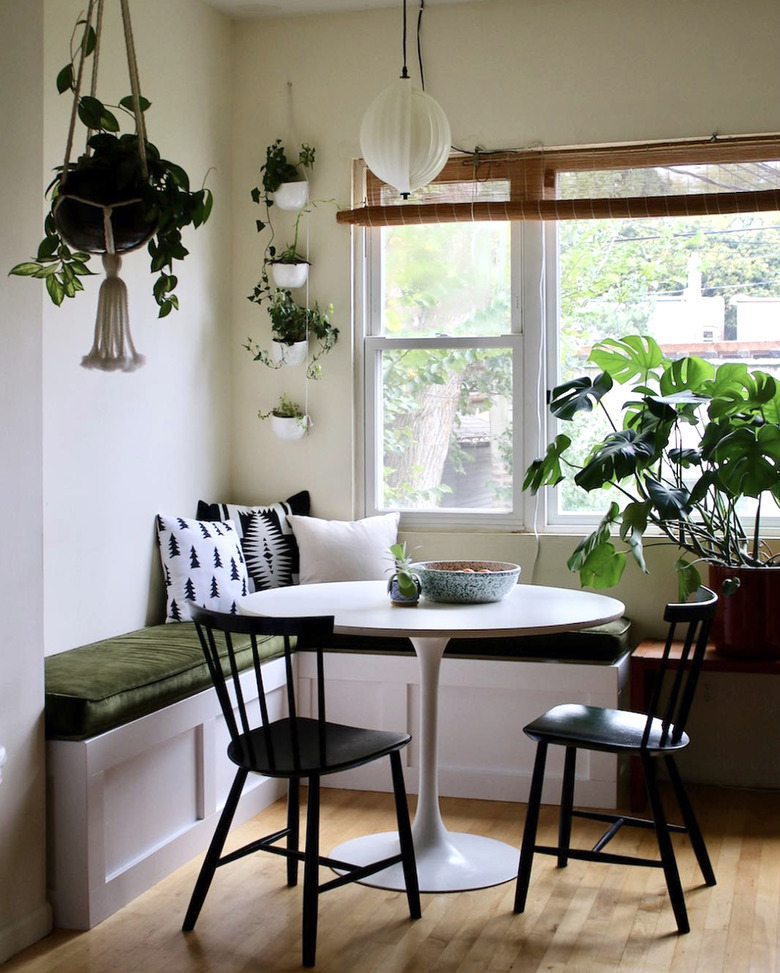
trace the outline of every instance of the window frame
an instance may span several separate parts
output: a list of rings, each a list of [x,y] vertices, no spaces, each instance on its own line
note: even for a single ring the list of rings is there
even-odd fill
[[[362,430],[358,477],[361,488],[364,516],[383,514],[389,509],[378,505],[378,489],[382,477],[381,410],[381,352],[395,348],[509,347],[513,352],[513,471],[512,510],[491,512],[458,507],[419,511],[401,509],[401,524],[405,528],[523,531],[533,526],[534,514],[541,504],[522,491],[523,472],[537,454],[543,431],[537,436],[528,436],[529,428],[543,429],[546,398],[546,370],[537,366],[545,343],[543,321],[545,259],[541,240],[549,230],[538,224],[512,222],[510,228],[511,268],[510,332],[494,336],[401,338],[381,335],[382,296],[380,228],[363,228],[358,241],[358,258],[363,268],[356,306],[361,310],[360,319],[358,358],[361,364],[359,385],[361,405]],[[532,428],[521,418],[531,413],[539,418]]]
[[[598,514],[556,513],[549,488],[532,497],[520,489],[525,469],[546,448],[555,426],[547,406],[547,391],[557,385],[559,221],[568,218],[642,217],[697,214],[698,209],[724,205],[724,212],[780,210],[780,189],[702,196],[627,198],[621,203],[614,200],[561,200],[556,197],[558,171],[640,168],[649,164],[756,161],[780,158],[780,135],[757,137],[572,148],[452,157],[436,182],[463,183],[463,165],[487,166],[488,179],[498,177],[499,169],[510,176],[511,198],[505,202],[495,200],[470,204],[432,199],[400,205],[387,205],[382,185],[359,160],[355,165],[354,199],[363,205],[337,214],[338,223],[352,224],[355,267],[355,357],[357,372],[356,482],[365,516],[387,511],[376,503],[382,458],[379,392],[382,380],[377,381],[381,347],[444,346],[436,339],[396,339],[376,334],[382,306],[379,235],[382,226],[489,219],[511,222],[511,337],[519,343],[513,354],[514,503],[512,513],[444,510],[401,511],[401,525],[406,528],[521,531],[572,534],[600,520]],[[447,339],[472,344],[480,339]],[[746,199],[760,200],[761,205],[748,206]]]

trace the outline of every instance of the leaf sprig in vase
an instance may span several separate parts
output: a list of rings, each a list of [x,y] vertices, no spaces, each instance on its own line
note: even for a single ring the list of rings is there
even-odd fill
[[[407,545],[405,541],[391,545],[389,550],[394,566],[393,573],[388,583],[388,590],[392,596],[394,581],[397,586],[398,592],[402,597],[404,603],[416,602],[420,598],[421,586],[419,576],[412,570],[413,558],[407,551]]]

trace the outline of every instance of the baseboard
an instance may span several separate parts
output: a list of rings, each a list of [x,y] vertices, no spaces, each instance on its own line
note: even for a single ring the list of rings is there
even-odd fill
[[[0,927],[0,964],[33,944],[48,935],[52,929],[52,914],[48,903],[44,903],[38,908],[6,925]]]

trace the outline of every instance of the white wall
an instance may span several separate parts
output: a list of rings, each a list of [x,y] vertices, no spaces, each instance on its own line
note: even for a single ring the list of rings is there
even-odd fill
[[[16,228],[38,221],[41,160],[41,72],[44,22],[42,1],[33,0],[23,5],[4,0],[0,4],[0,116],[4,124],[3,179],[0,185],[0,204],[4,225],[15,231],[0,233],[0,375],[0,506],[5,513],[0,576],[4,607],[3,637],[0,642],[0,744],[8,754],[0,791],[0,961],[47,933],[50,921],[45,899],[43,725],[43,646],[41,580],[42,565],[41,344],[42,296],[36,287],[24,287],[6,277],[6,270],[18,261]]]
[[[162,601],[152,519],[159,509],[194,515],[198,494],[224,490],[230,478],[229,419],[232,407],[229,371],[230,173],[231,22],[197,0],[134,0],[132,11],[143,93],[155,104],[149,115],[150,136],[164,154],[183,165],[197,185],[212,165],[208,183],[217,199],[211,223],[185,240],[192,252],[179,271],[182,311],[158,322],[143,253],[125,259],[134,338],[147,359],[146,367],[132,374],[90,372],[78,364],[91,345],[99,277],[88,282],[87,292],[58,311],[49,303],[39,282],[5,276],[8,268],[34,254],[41,236],[44,188],[63,155],[70,106],[54,91],[55,74],[67,60],[70,34],[83,4],[69,0],[0,0],[0,114],[4,127],[3,229],[0,238],[0,336],[0,498],[6,521],[0,577],[5,607],[4,637],[0,643],[0,743],[9,754],[0,789],[0,961],[46,933],[43,732],[43,651],[53,652],[161,619]],[[117,33],[119,4],[109,4],[101,77],[106,82],[106,101],[115,101],[129,90]]]
[[[99,257],[91,260],[100,276],[87,279],[86,292],[59,308],[45,304],[43,325],[44,355],[45,642],[47,654],[163,620],[160,574],[153,519],[157,512],[194,517],[200,492],[221,494],[229,483],[231,392],[229,369],[229,306],[231,254],[229,215],[230,178],[231,22],[195,0],[134,0],[131,11],[142,93],[153,103],[147,114],[148,137],[166,157],[185,167],[195,187],[205,178],[216,196],[213,217],[202,229],[185,231],[184,242],[191,256],[175,265],[181,309],[160,321],[152,296],[146,249],[124,257],[122,275],[128,286],[132,335],[147,364],[131,374],[82,369],[80,362],[92,345],[98,288],[103,277]],[[46,4],[44,157],[49,167],[62,161],[71,104],[68,96],[58,96],[53,80],[68,58],[69,40],[82,0],[58,0]],[[98,95],[114,105],[129,89],[119,4],[106,4]],[[36,247],[41,228],[33,222],[18,235],[19,260]],[[77,134],[83,152],[85,129],[79,124]]]
[[[739,5],[722,0],[704,6],[696,0],[661,0],[650,5],[633,0],[528,0],[426,6],[423,45],[427,90],[440,101],[452,125],[454,144],[461,148],[598,143],[776,131],[780,90],[775,39],[780,35],[780,6],[773,0],[747,0]],[[257,407],[270,408],[281,389],[302,394],[303,381],[290,370],[275,372],[251,361],[240,345],[248,335],[267,343],[270,329],[265,312],[244,300],[259,272],[263,242],[253,229],[258,212],[248,194],[257,183],[266,145],[276,138],[311,141],[319,154],[312,181],[312,195],[350,205],[350,163],[359,153],[358,133],[362,116],[371,99],[400,73],[400,13],[395,9],[245,22],[236,36],[234,124],[234,226],[233,351],[240,394],[234,420],[235,496],[245,500],[272,500],[308,486],[316,515],[344,519],[361,513],[355,485],[354,454],[359,445],[360,407],[353,397],[354,360],[349,340],[352,272],[350,234],[327,209],[311,215],[311,294],[323,303],[333,302],[343,339],[325,361],[323,380],[309,389],[315,428],[306,441],[280,444],[256,417]],[[450,535],[431,532],[414,534],[427,558],[475,553],[518,560],[537,582],[578,584],[564,566],[572,544],[561,538],[543,538],[538,561],[534,539],[526,535]],[[661,554],[649,582],[634,570],[618,591],[642,626],[652,631],[664,600],[675,593]],[[412,29],[409,36],[410,70],[417,71]],[[293,126],[286,82],[292,81]]]

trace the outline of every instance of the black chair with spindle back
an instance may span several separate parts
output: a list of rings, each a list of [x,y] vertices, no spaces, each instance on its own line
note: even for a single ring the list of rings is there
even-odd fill
[[[421,911],[414,851],[400,753],[411,739],[407,733],[375,730],[330,723],[326,721],[323,651],[323,640],[333,632],[333,617],[273,618],[218,613],[192,606],[191,612],[230,736],[228,756],[238,769],[193,891],[183,925],[185,931],[193,930],[217,868],[259,850],[287,857],[287,885],[296,886],[299,860],[304,863],[302,938],[304,966],[313,966],[315,961],[319,894],[368,877],[398,862],[402,863],[411,918],[420,918]],[[378,862],[359,866],[321,856],[319,848],[320,780],[325,775],[348,770],[387,756],[390,760],[401,853]],[[288,780],[287,827],[222,856],[224,844],[249,772]],[[274,720],[269,713],[257,640],[270,636],[283,637],[287,716]],[[317,717],[300,717],[296,706],[292,638],[304,638],[308,649],[317,651]],[[253,665],[242,672],[232,636],[249,636]],[[305,850],[299,849],[300,781],[308,784]],[[319,883],[319,866],[326,866],[341,874],[323,884]]]
[[[656,685],[646,714],[575,704],[562,704],[552,708],[524,728],[524,732],[538,744],[520,856],[514,911],[521,914],[526,904],[534,852],[556,856],[558,867],[565,867],[570,859],[659,867],[663,869],[679,933],[687,933],[690,927],[670,833],[687,832],[706,884],[710,886],[717,884],[703,838],[673,756],[690,743],[685,730],[718,597],[704,586],[687,603],[666,605],[664,619],[670,625]],[[573,809],[577,749],[639,756],[652,816],[651,820],[616,814]],[[565,747],[565,754],[557,847],[537,845],[536,838],[548,748],[551,744]],[[655,829],[661,860],[602,851],[623,825]],[[606,823],[610,825],[591,850],[572,849],[570,843],[574,816]],[[655,761],[663,757],[684,824],[667,823],[658,786]],[[679,631],[683,635],[680,662],[676,670],[669,667],[669,654]]]

